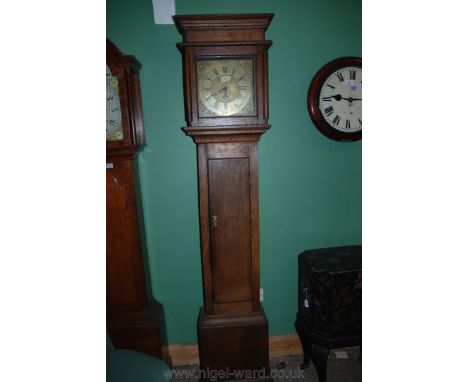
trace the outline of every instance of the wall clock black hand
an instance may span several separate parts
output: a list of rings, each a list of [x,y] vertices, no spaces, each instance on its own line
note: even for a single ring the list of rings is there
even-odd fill
[[[346,98],[342,97],[344,98],[341,98],[350,102],[356,101],[360,101],[363,99],[359,98],[351,98],[353,97]]]
[[[355,101],[360,101],[363,99],[359,98],[355,98],[351,97],[347,98],[343,97],[339,94],[335,95],[331,95],[330,97],[331,97],[338,101],[342,100],[346,100],[350,102]]]

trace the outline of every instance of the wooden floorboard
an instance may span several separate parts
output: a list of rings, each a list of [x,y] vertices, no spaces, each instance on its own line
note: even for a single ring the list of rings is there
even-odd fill
[[[299,338],[296,334],[289,334],[285,335],[273,336],[269,337],[269,356],[272,357],[296,355],[302,355],[302,349]],[[186,344],[174,344],[168,346],[170,364],[173,367],[184,365],[192,365],[199,364],[198,347],[197,343],[190,343]]]

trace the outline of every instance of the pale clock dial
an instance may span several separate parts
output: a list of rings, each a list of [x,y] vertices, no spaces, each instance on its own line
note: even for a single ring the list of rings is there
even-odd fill
[[[254,83],[254,61],[250,58],[238,58],[234,59],[199,59],[197,62],[197,71],[198,101],[199,117],[251,116],[256,114],[255,94]]]
[[[123,139],[122,117],[121,112],[121,107],[119,93],[119,87],[118,78],[112,75],[110,68],[106,64],[106,140],[110,141],[121,140]]]
[[[322,86],[319,96],[319,108],[322,115],[329,125],[333,128],[339,131],[349,133],[354,133],[362,130],[362,69],[358,67],[348,66],[335,71],[328,76]]]

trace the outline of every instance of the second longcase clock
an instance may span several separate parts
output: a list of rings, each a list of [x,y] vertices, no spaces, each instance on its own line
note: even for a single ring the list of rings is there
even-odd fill
[[[197,144],[199,190],[199,202],[204,302],[198,318],[198,339],[201,370],[250,370],[250,378],[269,376],[268,341],[268,322],[259,300],[259,235],[257,143],[263,133],[268,130],[268,98],[267,53],[272,41],[265,40],[265,32],[272,19],[273,14],[245,14],[241,15],[195,15],[174,17],[176,25],[183,38],[183,42],[178,44],[183,56],[184,96],[187,127],[183,129]]]
[[[111,41],[107,39],[106,56],[106,200],[106,229],[107,233],[106,248],[106,311],[107,331],[115,347],[140,351],[163,359],[167,357],[167,346],[163,306],[153,298],[150,283],[148,270],[145,265],[147,261],[142,205],[139,189],[139,180],[137,162],[137,156],[144,144],[144,134],[139,72],[141,65],[134,56],[123,54]]]

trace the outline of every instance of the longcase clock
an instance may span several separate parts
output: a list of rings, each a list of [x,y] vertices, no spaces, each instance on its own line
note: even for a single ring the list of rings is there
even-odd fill
[[[144,137],[139,76],[140,64],[133,56],[123,55],[111,41],[107,39],[106,80],[106,211],[106,302],[107,330],[115,347],[137,350],[161,358],[166,358],[167,349],[165,335],[164,314],[162,305],[152,298],[146,264],[146,249],[136,156],[144,144]]]
[[[199,192],[199,204],[204,305],[200,310],[198,321],[198,341],[201,370],[245,370],[244,378],[263,378],[269,376],[268,333],[268,321],[259,300],[259,233],[257,144],[262,134],[268,130],[268,89],[267,52],[272,42],[265,39],[265,32],[272,19],[272,14],[202,15],[174,16],[175,23],[184,40],[177,45],[183,56],[184,96],[187,127],[183,129],[197,144]],[[232,374],[228,378],[240,378]]]

